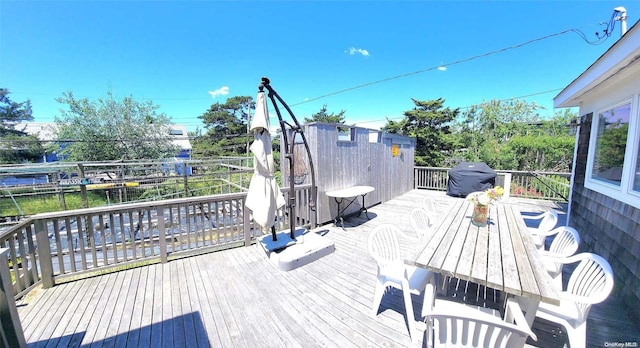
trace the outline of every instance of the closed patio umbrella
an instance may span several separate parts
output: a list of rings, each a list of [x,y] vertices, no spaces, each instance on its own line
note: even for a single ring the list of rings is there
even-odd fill
[[[250,182],[245,205],[252,211],[254,220],[265,231],[271,228],[274,241],[276,237],[274,226],[277,210],[284,206],[286,202],[274,175],[275,169],[272,151],[272,147],[271,136],[269,130],[269,120],[266,101],[264,92],[260,91],[257,96],[256,105],[256,112],[250,128],[254,133],[254,141],[250,148],[254,156],[254,173]]]

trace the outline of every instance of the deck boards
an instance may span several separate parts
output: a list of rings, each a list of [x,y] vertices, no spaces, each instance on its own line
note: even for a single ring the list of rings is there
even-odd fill
[[[376,317],[371,316],[376,268],[366,249],[368,234],[372,227],[382,223],[391,223],[414,235],[409,219],[411,207],[420,206],[425,196],[443,194],[422,190],[413,190],[406,194],[370,208],[369,219],[364,215],[347,217],[344,229],[326,225],[326,237],[335,241],[335,252],[309,264],[288,272],[282,272],[269,262],[259,245],[232,249],[119,272],[59,285],[47,290],[38,289],[24,299],[18,308],[29,347],[249,347],[364,347],[377,346],[398,347],[422,345],[422,337],[416,345],[410,341],[402,296],[399,291],[389,291],[384,297]],[[605,342],[635,342],[640,340],[638,328],[625,317],[622,305],[611,296],[607,301],[592,308],[589,318],[587,340],[590,347],[603,347]],[[563,346],[563,331],[550,323],[537,321],[533,329],[541,340],[534,345],[544,347]],[[552,206],[550,202],[525,202],[522,209],[529,211]],[[414,296],[414,318],[418,318],[422,299]],[[424,323],[417,326],[422,335]],[[404,245],[408,255],[411,245]]]

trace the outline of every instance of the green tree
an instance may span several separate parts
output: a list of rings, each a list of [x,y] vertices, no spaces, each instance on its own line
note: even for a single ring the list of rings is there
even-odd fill
[[[435,100],[425,101],[416,100],[412,98],[415,107],[411,110],[405,111],[403,120],[397,122],[389,120],[382,130],[388,132],[416,138],[415,164],[419,166],[440,166],[452,149],[453,142],[451,124],[458,117],[459,109],[451,109],[448,107],[444,107],[445,100],[441,98]]]
[[[255,109],[255,104],[250,96],[237,96],[228,99],[224,104],[218,103],[213,104],[208,110],[199,117],[203,122],[206,133],[195,138],[192,145],[193,147],[192,153],[198,157],[222,156],[235,155],[246,155],[248,145],[253,140],[248,131],[248,127],[249,109]]]
[[[535,103],[531,103],[521,100],[511,100],[507,102],[491,100],[492,101],[471,107],[462,114],[455,127],[455,143],[458,149],[464,149],[464,159],[471,161],[481,161],[496,169],[529,170],[557,170],[562,171],[570,169],[573,150],[574,139],[569,133],[568,124],[575,115],[568,110],[558,112],[550,119],[542,119],[538,112],[544,108]]]
[[[0,163],[11,163],[34,162],[41,158],[43,154],[43,149],[40,142],[36,136],[25,133],[23,128],[19,129],[18,123],[33,120],[31,104],[30,100],[18,103],[13,101],[8,97],[10,91],[5,88],[0,88]]]
[[[627,137],[629,125],[628,123],[618,121],[605,126],[597,141],[597,149],[595,155],[595,170],[601,172],[613,168],[622,168],[624,162],[625,150],[627,142]]]
[[[326,123],[333,123],[344,124],[345,120],[345,110],[342,110],[336,114],[337,113],[327,113],[327,104],[324,104],[322,108],[318,112],[314,114],[309,118],[305,117],[305,123],[317,122]]]
[[[138,102],[130,96],[118,101],[110,90],[105,98],[100,98],[96,102],[87,98],[77,99],[70,90],[55,100],[66,106],[55,120],[57,125],[56,136],[59,156],[64,160],[79,161],[127,160],[142,159],[160,159],[174,156],[179,150],[172,142],[169,135],[170,129],[170,119],[163,113],[157,114],[158,106],[149,101],[145,102]]]

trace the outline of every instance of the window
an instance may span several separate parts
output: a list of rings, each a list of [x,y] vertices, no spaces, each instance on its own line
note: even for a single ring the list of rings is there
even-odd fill
[[[170,135],[183,135],[183,131],[180,129],[171,129],[170,131]]]
[[[625,151],[629,129],[629,118],[632,104],[628,103],[600,113],[597,120],[596,141],[593,166],[592,171],[592,178],[619,186],[621,185],[623,168],[625,156]]]
[[[343,126],[339,126],[338,125],[337,130],[338,141],[354,141],[354,129],[350,127]]]
[[[601,109],[592,114],[590,134],[590,140],[585,179],[585,187],[640,209],[640,93],[636,95],[616,104]]]

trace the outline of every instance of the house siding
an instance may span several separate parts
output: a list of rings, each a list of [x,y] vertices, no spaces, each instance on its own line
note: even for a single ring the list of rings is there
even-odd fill
[[[622,202],[584,187],[592,114],[588,114],[582,117],[576,158],[570,225],[578,230],[582,239],[580,251],[597,253],[609,261],[613,270],[616,284],[612,296],[622,297],[627,306],[629,314],[636,323],[640,322],[640,266],[640,261],[636,255],[640,255],[640,210]]]

